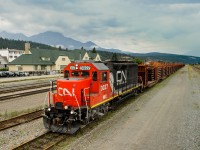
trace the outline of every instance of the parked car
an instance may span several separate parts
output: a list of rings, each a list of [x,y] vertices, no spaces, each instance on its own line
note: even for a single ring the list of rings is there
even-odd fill
[[[19,77],[20,76],[24,76],[24,73],[19,71],[15,71],[14,74],[14,75]]]
[[[0,77],[6,77],[7,75],[6,76],[6,71],[0,71]]]
[[[20,71],[16,71],[15,73],[14,71],[15,76],[29,76],[29,72]]]
[[[30,75],[29,72],[24,72],[25,76],[29,76]]]
[[[8,71],[5,72],[7,77],[11,77],[15,76],[14,72]]]

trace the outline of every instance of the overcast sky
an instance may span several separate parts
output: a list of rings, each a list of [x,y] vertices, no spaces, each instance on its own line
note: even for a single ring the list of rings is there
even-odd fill
[[[105,48],[115,48],[128,51],[141,53],[154,52],[166,52],[171,53],[184,54],[192,50],[199,51],[200,43],[200,0],[97,0],[19,0],[0,0],[1,5],[0,12],[0,31],[4,31],[18,33],[22,33],[28,36],[42,32],[49,31],[54,31],[62,33],[65,36],[70,37],[83,42],[92,41],[98,45]]]

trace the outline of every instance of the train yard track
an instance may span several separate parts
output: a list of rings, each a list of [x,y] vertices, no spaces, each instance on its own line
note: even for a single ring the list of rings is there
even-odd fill
[[[28,149],[41,150],[41,149],[46,150],[50,149],[54,146],[62,141],[68,137],[70,135],[56,133],[48,132],[32,140],[28,141],[24,143],[23,143],[17,147],[13,148],[13,150],[24,150]]]
[[[22,115],[6,120],[0,122],[0,131],[13,127],[18,125],[32,121],[42,117],[41,115],[42,115],[43,110],[38,110],[36,111]]]
[[[43,87],[47,87],[51,84],[50,83],[44,82],[42,83],[28,84],[29,85],[25,84],[18,85],[5,87],[0,88],[0,94],[4,94],[14,92],[25,90],[30,89],[34,89]]]
[[[0,101],[7,100],[20,97],[27,96],[35,94],[43,93],[49,91],[50,89],[50,84],[46,82],[45,83],[41,83],[25,85],[21,85],[10,87],[0,88]]]

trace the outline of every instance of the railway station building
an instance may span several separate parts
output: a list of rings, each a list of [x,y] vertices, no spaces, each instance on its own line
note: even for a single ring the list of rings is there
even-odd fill
[[[78,60],[90,60],[101,61],[101,59],[98,53],[95,53],[89,52],[85,50],[71,50],[69,51],[65,50],[61,50],[55,49],[57,50],[45,49],[34,49],[30,48],[30,44],[26,42],[25,47],[25,52],[19,57],[14,60],[8,64],[9,70],[10,71],[59,71],[63,70],[65,66],[69,64],[70,62]]]

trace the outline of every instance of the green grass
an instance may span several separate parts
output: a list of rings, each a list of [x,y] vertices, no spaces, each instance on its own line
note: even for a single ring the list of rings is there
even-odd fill
[[[43,108],[43,106],[39,106],[34,108],[17,111],[13,111],[9,112],[7,110],[3,113],[0,113],[0,117],[4,119],[9,119],[20,115],[28,113],[33,112],[37,110],[39,110]]]
[[[191,72],[190,71],[191,67],[192,66],[188,65],[188,79],[191,80]]]
[[[200,109],[200,105],[197,103],[193,103],[193,108],[198,109]]]

